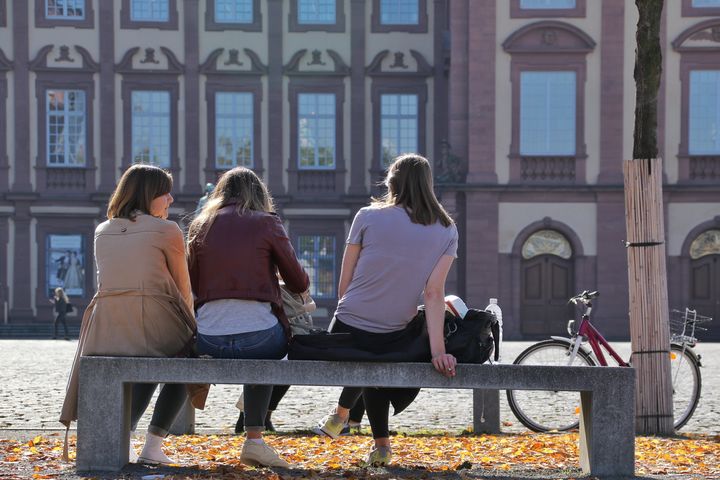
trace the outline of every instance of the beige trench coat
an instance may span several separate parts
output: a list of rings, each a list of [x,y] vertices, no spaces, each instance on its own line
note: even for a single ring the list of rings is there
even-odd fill
[[[79,342],[71,372],[60,421],[67,426],[77,418],[79,357],[96,355],[154,357],[169,357],[177,355],[191,339],[196,326],[192,305],[192,296],[184,246],[183,234],[176,223],[140,213],[134,221],[118,218],[109,220],[99,225],[95,232],[95,255],[98,279],[98,290],[83,316]],[[208,390],[207,386],[188,386],[194,406],[202,408]]]

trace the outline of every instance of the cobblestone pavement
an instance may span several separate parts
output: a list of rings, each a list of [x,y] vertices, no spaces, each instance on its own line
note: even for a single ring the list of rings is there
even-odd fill
[[[63,428],[57,419],[77,342],[57,340],[0,340],[0,386],[0,434],[16,430],[53,430]],[[472,393],[467,390],[438,390],[426,389],[421,392],[416,402],[400,415],[390,419],[390,428],[406,431],[429,429],[445,429],[458,432],[472,424]],[[340,389],[331,387],[292,387],[273,416],[273,422],[279,430],[303,430],[311,427],[336,404]],[[695,349],[702,357],[702,397],[696,412],[682,432],[720,434],[720,363],[720,343],[702,343]],[[229,385],[212,386],[205,411],[196,412],[197,433],[222,432],[232,431],[238,412],[234,405],[241,387]],[[502,394],[501,399],[501,419],[504,423],[503,431],[520,432],[525,429],[513,416]],[[503,347],[503,360],[511,362],[530,342],[506,342]],[[630,344],[618,342],[614,345],[624,359],[628,357]],[[143,430],[150,418],[147,413],[140,425],[139,431]]]

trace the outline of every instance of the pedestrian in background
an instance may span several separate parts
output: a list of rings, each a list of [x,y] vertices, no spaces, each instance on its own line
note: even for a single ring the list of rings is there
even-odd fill
[[[58,329],[58,324],[62,322],[65,334],[65,339],[68,340],[69,336],[66,318],[68,310],[69,300],[61,286],[54,289],[54,297],[50,300],[54,305],[55,316],[54,321],[54,330],[53,339],[57,339]]]

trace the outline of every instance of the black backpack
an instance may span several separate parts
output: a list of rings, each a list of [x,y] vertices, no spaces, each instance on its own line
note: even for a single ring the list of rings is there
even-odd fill
[[[494,351],[494,361],[499,360],[500,348],[500,339],[499,324],[494,314],[485,310],[469,309],[462,319],[446,311],[445,320],[445,337],[446,351],[454,355],[459,363],[473,363],[482,364],[489,360]]]

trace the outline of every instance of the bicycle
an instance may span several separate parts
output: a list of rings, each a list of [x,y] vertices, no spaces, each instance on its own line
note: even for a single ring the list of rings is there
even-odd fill
[[[513,364],[532,365],[565,365],[608,366],[602,347],[614,360],[618,366],[628,367],[632,366],[620,357],[591,322],[592,300],[599,296],[598,292],[584,291],[570,299],[570,303],[584,305],[585,309],[577,329],[573,319],[568,322],[568,337],[553,336],[549,339],[532,345],[523,351],[515,360]],[[674,424],[676,430],[684,426],[692,416],[699,401],[701,390],[701,358],[693,349],[697,342],[695,332],[707,329],[698,325],[712,320],[712,318],[698,315],[696,311],[686,308],[684,312],[676,310],[671,311],[671,359]],[[578,427],[580,410],[579,392],[507,390],[507,398],[511,409],[520,422],[531,430],[538,432],[567,431]],[[582,345],[589,342],[590,350]]]

